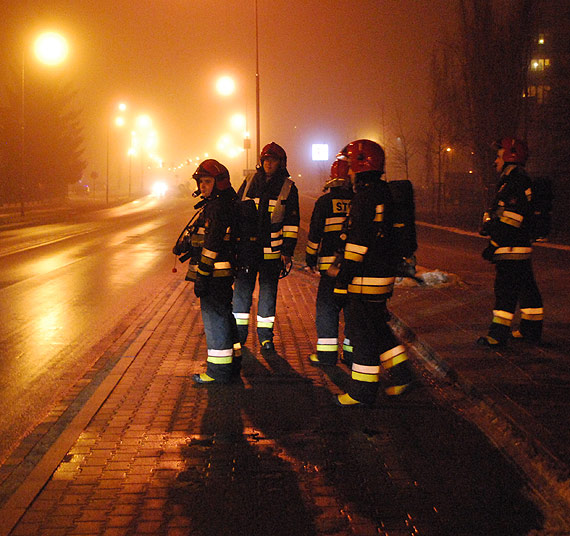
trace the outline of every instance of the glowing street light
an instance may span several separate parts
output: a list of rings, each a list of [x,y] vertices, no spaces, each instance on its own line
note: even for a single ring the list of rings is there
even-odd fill
[[[234,93],[236,85],[234,80],[230,76],[226,75],[219,78],[216,83],[216,89],[218,93],[224,96],[228,96]]]
[[[60,64],[67,58],[69,51],[67,40],[59,33],[52,31],[42,32],[35,40],[33,48],[36,59],[43,64],[50,66],[55,66]],[[20,211],[22,216],[24,216],[24,194],[26,178],[25,159],[26,140],[25,103],[26,93],[25,88],[26,76],[26,47],[23,48],[22,55],[21,86],[21,171],[20,198]]]
[[[39,61],[47,65],[57,65],[61,63],[67,58],[69,51],[67,40],[57,32],[49,31],[41,34],[36,40],[34,46],[34,52]]]

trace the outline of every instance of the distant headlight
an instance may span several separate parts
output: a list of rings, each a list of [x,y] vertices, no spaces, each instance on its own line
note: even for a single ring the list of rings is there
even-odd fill
[[[163,197],[165,196],[168,189],[168,185],[164,182],[157,182],[153,184],[152,189],[152,195],[156,197]]]

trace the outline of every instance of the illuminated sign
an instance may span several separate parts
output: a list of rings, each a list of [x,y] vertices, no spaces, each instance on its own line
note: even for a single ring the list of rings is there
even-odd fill
[[[312,161],[328,161],[329,157],[328,144],[312,144]]]

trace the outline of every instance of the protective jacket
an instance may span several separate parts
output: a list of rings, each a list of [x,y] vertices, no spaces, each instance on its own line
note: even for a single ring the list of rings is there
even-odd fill
[[[515,164],[508,164],[503,168],[497,193],[489,214],[490,218],[484,225],[484,232],[489,235],[489,245],[484,256],[494,262],[505,260],[530,260],[532,250],[529,225],[532,214],[531,200],[532,196],[531,180],[522,167]]]
[[[484,233],[489,235],[489,245],[483,253],[484,258],[496,264],[496,277],[494,286],[495,302],[492,321],[489,328],[487,337],[482,337],[478,342],[487,346],[493,346],[503,344],[508,340],[518,303],[521,312],[520,327],[513,336],[533,341],[539,341],[541,337],[544,311],[541,295],[535,280],[531,260],[532,249],[530,231],[533,212],[532,203],[532,182],[522,166],[507,163],[503,168],[497,193],[493,204],[489,212],[489,218],[483,227]]]
[[[353,198],[347,221],[346,240],[344,255],[336,281],[335,294],[355,294],[367,301],[385,301],[392,295],[397,265],[399,258],[395,251],[393,237],[392,197],[387,182],[374,178],[357,186],[357,190]]]
[[[189,244],[188,250],[191,254],[188,271],[186,276],[187,280],[195,281],[200,277],[233,278],[232,264],[234,260],[234,246],[232,238],[232,230],[235,226],[235,221],[237,212],[236,205],[237,196],[235,190],[232,188],[218,192],[199,203],[199,213],[194,223],[188,230],[184,241]]]
[[[321,273],[325,272],[335,260],[337,254],[344,249],[344,243],[341,238],[343,226],[347,216],[351,200],[354,194],[352,190],[345,188],[335,187],[325,194],[319,197],[315,204],[312,214],[306,250],[306,265],[313,267],[317,267]]]
[[[262,169],[244,180],[238,192],[239,199],[253,199],[257,208],[257,234],[256,241],[259,260],[271,260],[280,259],[281,255],[292,256],[296,246],[300,219],[299,212],[298,188],[286,173],[276,174],[268,180]]]

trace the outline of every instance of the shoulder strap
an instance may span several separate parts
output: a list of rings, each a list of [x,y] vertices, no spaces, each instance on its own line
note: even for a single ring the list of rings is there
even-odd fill
[[[286,177],[278,197],[276,205],[274,210],[271,216],[271,223],[279,223],[283,221],[285,213],[285,205],[282,201],[286,200],[290,193],[293,183],[292,178]]]
[[[241,201],[245,200],[248,192],[250,188],[253,181],[254,175],[252,172],[245,177],[245,183],[246,183],[243,191]]]

